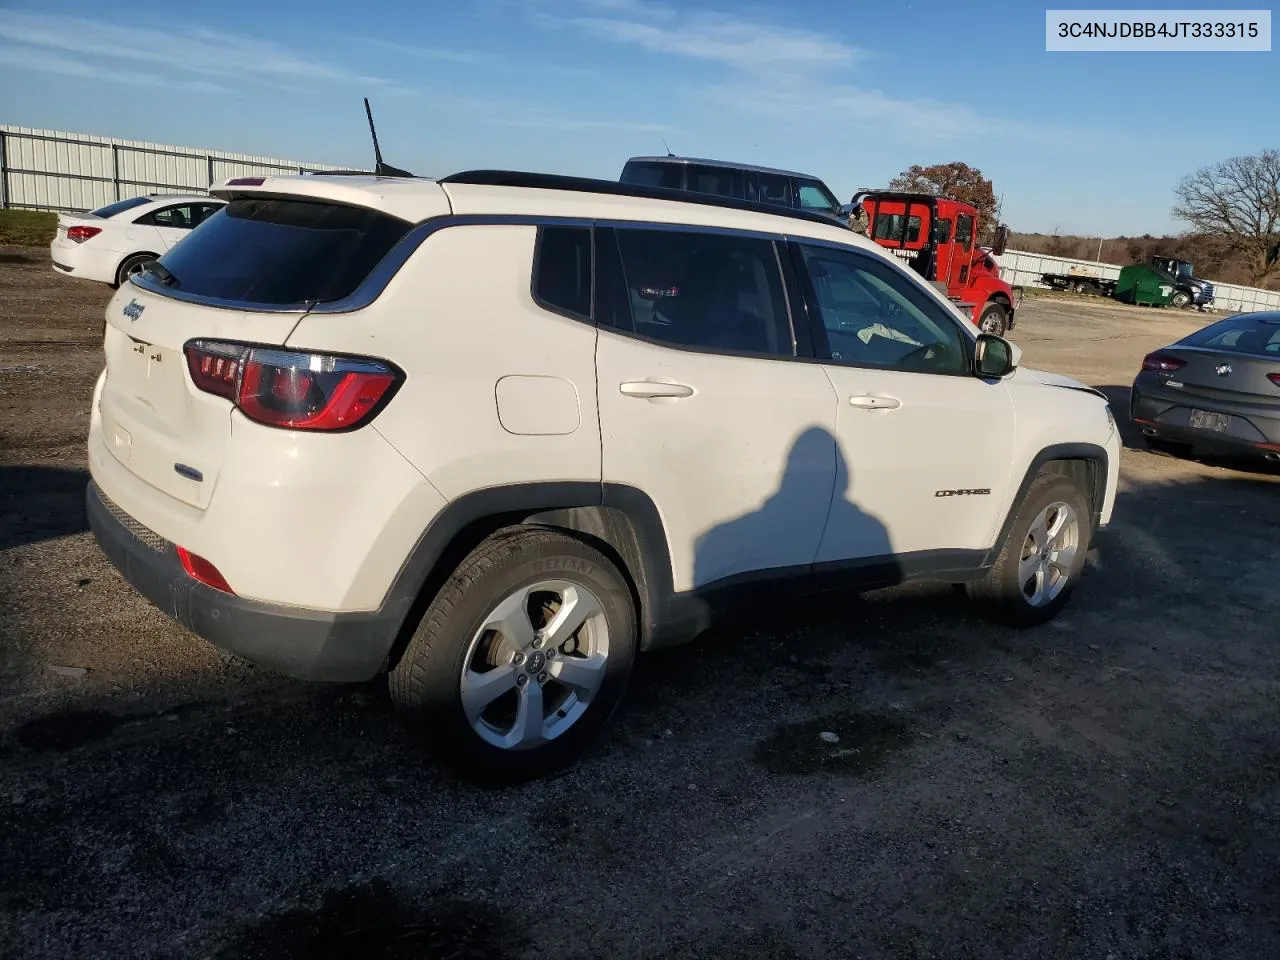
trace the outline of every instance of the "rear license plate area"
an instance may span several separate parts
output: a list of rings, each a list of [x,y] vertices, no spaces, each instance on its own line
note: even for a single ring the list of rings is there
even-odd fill
[[[1232,419],[1231,415],[1227,414],[1200,410],[1192,410],[1189,415],[1188,424],[1190,428],[1222,433],[1229,429]]]

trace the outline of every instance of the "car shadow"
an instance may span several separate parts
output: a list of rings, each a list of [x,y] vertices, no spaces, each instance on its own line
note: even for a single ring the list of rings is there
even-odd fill
[[[79,533],[88,529],[84,505],[84,492],[90,477],[86,469],[24,465],[20,466],[0,466],[0,550],[27,545]]]

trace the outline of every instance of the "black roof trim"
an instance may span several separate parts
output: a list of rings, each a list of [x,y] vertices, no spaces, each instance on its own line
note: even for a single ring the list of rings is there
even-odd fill
[[[632,197],[719,207],[771,215],[842,227],[847,226],[837,218],[802,209],[743,200],[670,188],[652,187],[621,183],[617,181],[518,171],[479,169],[452,174],[437,181],[442,184],[452,183],[542,189]]]

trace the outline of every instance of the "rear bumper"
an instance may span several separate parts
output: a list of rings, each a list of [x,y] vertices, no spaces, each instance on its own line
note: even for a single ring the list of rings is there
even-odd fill
[[[403,618],[391,612],[335,613],[266,603],[242,598],[207,587],[188,576],[179,562],[175,546],[136,522],[106,497],[92,480],[85,491],[88,521],[102,551],[138,592],[184,627],[222,649],[296,679],[323,681],[365,681],[382,672]]]
[[[1218,450],[1263,453],[1280,451],[1280,411],[1261,411],[1254,406],[1186,395],[1143,373],[1133,383],[1130,398],[1130,419],[1147,434]],[[1224,432],[1192,427],[1189,420],[1193,410],[1228,414],[1232,419]]]

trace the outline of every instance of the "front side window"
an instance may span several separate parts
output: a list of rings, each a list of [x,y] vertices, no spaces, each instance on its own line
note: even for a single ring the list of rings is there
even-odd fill
[[[589,319],[591,312],[591,231],[584,227],[543,227],[539,229],[534,264],[533,292],[536,301],[551,309]]]
[[[970,371],[964,335],[940,306],[908,278],[870,256],[830,248],[802,245],[803,256],[826,331],[829,359],[842,363],[920,373],[964,374]]]
[[[695,350],[792,357],[794,350],[784,290],[772,241],[710,233],[622,228],[616,231],[619,262],[616,268],[601,262],[597,277],[602,314],[601,323],[645,338]],[[622,289],[610,289],[616,282]]]
[[[777,205],[792,206],[791,183],[788,177],[774,174],[760,173],[756,177],[758,197],[761,202]]]
[[[840,205],[836,198],[818,182],[808,181],[797,181],[799,206],[804,209],[822,212],[837,213]]]
[[[957,217],[956,238],[956,242],[960,244],[964,250],[968,251],[971,248],[973,231],[973,220],[972,216],[966,214],[962,214]]]

